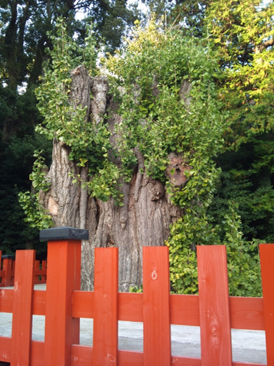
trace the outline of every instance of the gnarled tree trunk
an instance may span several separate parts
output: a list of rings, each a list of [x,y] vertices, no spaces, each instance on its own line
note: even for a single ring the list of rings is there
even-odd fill
[[[53,145],[52,163],[47,177],[51,182],[51,189],[46,193],[40,193],[40,201],[49,211],[56,226],[70,226],[89,229],[89,241],[84,241],[82,247],[82,288],[90,291],[93,287],[93,273],[94,247],[106,247],[117,246],[119,250],[119,287],[121,291],[128,291],[130,286],[140,286],[142,282],[142,246],[162,246],[168,238],[170,225],[182,215],[182,211],[170,203],[165,188],[160,181],[154,180],[147,176],[144,166],[144,160],[137,148],[135,152],[138,162],[130,183],[121,182],[124,203],[122,207],[115,206],[112,197],[108,202],[104,202],[88,195],[87,190],[83,189],[80,184],[72,184],[72,175],[79,174],[84,182],[89,180],[87,167],[81,168],[68,159],[70,149],[60,141],[54,140]],[[117,108],[108,94],[108,82],[106,77],[101,76],[93,78],[89,77],[84,67],[80,66],[72,72],[71,103],[76,106],[80,104],[87,107],[87,124],[94,120],[97,124],[104,114],[112,111],[111,116],[106,121],[111,132],[110,142],[115,146],[116,140],[114,125],[120,121],[121,117],[115,112]],[[176,165],[174,175],[180,185],[184,177],[180,164],[180,159],[173,156],[170,163]]]

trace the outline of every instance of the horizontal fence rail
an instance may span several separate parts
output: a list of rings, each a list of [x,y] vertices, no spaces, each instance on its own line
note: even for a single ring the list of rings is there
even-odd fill
[[[231,361],[231,329],[266,330],[267,365],[274,365],[273,349],[274,341],[274,302],[273,293],[274,273],[273,269],[274,257],[274,245],[266,244],[260,245],[263,298],[228,297],[228,290],[225,246],[208,246],[198,247],[199,295],[169,295],[169,286],[168,247],[143,247],[143,293],[118,293],[118,248],[95,248],[95,277],[94,292],[80,291],[80,272],[81,242],[76,240],[49,241],[48,250],[48,264],[47,291],[33,290],[35,271],[34,251],[20,251],[16,252],[15,289],[0,289],[0,312],[13,313],[12,338],[0,337],[0,361],[10,362],[12,366],[26,365],[37,366],[88,366],[95,365],[143,366],[223,366],[227,365],[244,366],[250,365],[257,366],[262,364]],[[171,356],[170,324],[201,326],[201,359],[175,356]],[[143,322],[144,342],[144,353],[118,350],[118,320],[124,321]],[[93,347],[79,345],[79,318],[93,318]],[[32,315],[45,315],[45,342],[31,341],[31,329]]]
[[[7,287],[14,286],[14,277],[15,261],[13,257],[14,256],[2,256],[2,252],[0,249],[0,287]],[[47,263],[44,259],[43,261],[36,260],[35,263],[35,273],[34,284],[42,284],[46,283],[47,267]]]

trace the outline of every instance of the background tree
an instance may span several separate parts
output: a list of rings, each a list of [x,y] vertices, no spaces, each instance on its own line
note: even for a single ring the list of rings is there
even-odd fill
[[[222,76],[218,82],[220,86],[220,95],[230,113],[231,125],[225,136],[226,143],[224,153],[217,157],[217,162],[223,171],[218,192],[212,206],[211,211],[217,223],[221,222],[227,209],[229,200],[233,200],[239,203],[239,212],[242,218],[244,236],[250,240],[256,238],[268,242],[273,242],[273,200],[274,196],[273,185],[274,181],[273,170],[273,128],[274,124],[273,105],[273,60],[274,56],[273,47],[273,17],[274,5],[272,1],[266,4],[256,0],[249,0],[240,2],[232,1],[218,3],[213,1],[207,12],[208,31],[214,44],[214,48],[219,56],[219,62],[223,70]]]

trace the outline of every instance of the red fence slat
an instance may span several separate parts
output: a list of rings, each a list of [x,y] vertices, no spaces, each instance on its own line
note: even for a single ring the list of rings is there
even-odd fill
[[[46,311],[46,291],[44,291],[34,290],[33,307],[33,315],[45,315]]]
[[[199,299],[200,317],[201,347],[202,366],[211,366],[215,365],[232,366],[231,328],[230,328],[229,305],[228,282],[227,271],[226,246],[197,246],[198,266]]]
[[[48,243],[48,266],[46,300],[45,338],[45,366],[66,366],[70,364],[70,348],[72,343],[79,343],[79,319],[72,318],[72,291],[80,289],[81,255],[81,240],[64,240],[62,241],[52,241]]]
[[[170,295],[170,306],[171,324],[183,325],[200,326],[199,307],[199,297],[196,295],[183,295],[185,296],[177,295]]]
[[[32,341],[31,346],[32,351],[31,354],[31,366],[46,366],[46,364],[44,362],[44,342],[36,341]]]
[[[41,261],[37,260],[35,262],[35,283],[39,283],[39,273],[38,275],[40,268],[40,262]]]
[[[41,264],[39,260],[36,260],[35,263],[35,284],[39,284],[46,283],[46,276],[47,272],[46,265],[46,261],[42,261],[42,263]],[[40,263],[42,268],[40,270]]]
[[[71,348],[71,366],[89,366],[91,365],[91,361],[93,357],[93,348],[89,346],[76,345],[72,345]]]
[[[11,348],[11,338],[7,337],[1,337],[0,346],[0,361],[6,362],[10,362]]]
[[[230,307],[231,328],[235,329],[264,330],[263,305],[263,298],[258,298],[229,297]],[[199,295],[170,295],[170,323],[178,325],[200,326],[199,307]],[[143,322],[143,293],[118,293],[118,320],[122,321]],[[73,307],[72,316],[79,318],[93,318],[93,292],[85,291],[73,291]],[[35,313],[37,315],[43,315],[42,308],[44,304],[37,304],[41,310],[38,313],[38,307]],[[42,302],[43,291],[39,291],[41,297],[38,301]],[[36,293],[34,300],[34,309],[36,309]],[[1,309],[1,301],[0,304],[0,311],[5,311]]]
[[[4,258],[3,260],[2,277],[2,286],[12,286],[13,284],[12,276],[13,274],[12,267],[13,261],[12,259]]]
[[[264,330],[263,299],[259,298],[230,297],[230,306],[231,328],[235,329]],[[195,295],[170,295],[171,324],[198,326],[200,325],[199,314],[199,297]],[[143,294],[139,293],[118,293],[118,300],[119,305],[118,314],[118,320],[139,322],[143,322]],[[73,291],[73,305],[72,316],[78,318],[93,318],[93,292],[79,291]],[[12,313],[13,295],[13,290],[4,288],[0,290],[0,312]],[[35,290],[33,302],[33,315],[45,315],[46,291]]]
[[[13,289],[9,289],[1,288],[0,291],[0,312],[3,312],[12,313],[13,309],[13,297],[14,293]]]
[[[119,366],[143,366],[144,354],[140,352],[126,351],[118,351],[118,354]]]
[[[47,261],[43,260],[42,263],[42,272],[43,270],[42,278],[42,282],[45,283],[46,283],[46,279],[47,267]]]
[[[171,362],[170,320],[169,294],[170,290],[169,275],[169,262],[168,247],[143,247],[143,306],[144,357],[144,366],[168,366]]]
[[[118,319],[122,321],[144,322],[143,321],[143,294],[141,293],[119,293],[118,296],[118,301],[119,305],[118,312]]]
[[[34,280],[34,272],[35,250],[18,250],[16,253],[16,265],[14,283],[13,310],[12,335],[11,346],[12,350],[11,355],[11,366],[29,366],[30,362],[31,337],[32,335],[32,304]]]
[[[118,248],[95,248],[95,255],[94,282],[94,312],[93,335],[93,366],[110,365],[117,366],[118,336],[118,255]]]
[[[73,303],[72,312],[72,316],[78,318],[93,318],[94,316],[93,306],[94,304],[94,292],[88,291],[73,291],[72,298],[73,298],[72,305]]]
[[[13,305],[14,293],[13,289],[7,289],[4,288],[0,289],[0,312],[3,312],[12,313],[13,309]],[[33,315],[45,315],[46,293],[46,291],[44,291],[34,290],[33,301]]]
[[[230,297],[230,314],[231,328],[234,329],[259,330],[265,330],[264,324],[263,311],[263,298],[256,298],[234,297]]]
[[[0,250],[0,280],[1,278],[0,282],[0,286],[1,288],[3,282],[2,275],[3,277],[2,266],[2,250]]]
[[[264,244],[260,244],[260,250],[261,270],[262,280],[263,298],[264,310],[265,332],[266,339],[267,359],[267,364],[270,366],[274,366],[274,273],[273,269],[274,263],[274,245]]]
[[[96,248],[95,292],[80,291],[80,241],[64,240],[49,243],[49,278],[46,291],[33,290],[34,276],[46,276],[47,272],[45,268],[35,270],[33,251],[22,251],[28,260],[32,257],[31,264],[21,258],[21,254],[17,251],[17,265],[22,269],[16,269],[15,278],[15,289],[0,288],[0,311],[13,313],[12,338],[0,337],[0,361],[11,362],[11,366],[85,366],[98,365],[135,366],[153,365],[196,366],[231,366],[260,366],[256,363],[231,362],[231,328],[239,329],[262,330],[266,329],[266,337],[268,366],[274,365],[274,319],[273,271],[274,253],[274,245],[260,245],[264,298],[252,298],[228,297],[228,291],[225,247],[218,246],[198,247],[199,295],[169,295],[168,248],[162,247],[144,247],[144,293],[118,293],[118,248]],[[202,359],[170,356],[170,324],[192,325],[201,326],[201,339]],[[118,320],[144,322],[144,353],[118,350]],[[79,346],[79,317],[84,318],[94,318],[94,347]],[[46,327],[45,342],[31,341],[31,327],[32,315],[46,315]],[[9,278],[11,282],[13,275],[12,259]],[[25,288],[22,283],[28,283]]]
[[[4,258],[3,261],[3,268],[2,270],[0,266],[0,287],[2,287],[13,286],[14,282],[14,274],[15,262],[16,261],[11,258]],[[42,261],[42,267],[40,270],[40,261],[38,260],[36,261],[35,262],[35,272],[34,270],[35,277],[34,282],[35,284],[39,284],[46,283],[46,273],[47,275],[46,261]],[[1,263],[2,256],[2,251],[0,251],[0,265],[2,262]]]

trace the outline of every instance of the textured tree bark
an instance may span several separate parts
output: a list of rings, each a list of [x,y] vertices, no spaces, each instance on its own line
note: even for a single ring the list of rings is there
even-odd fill
[[[89,290],[93,289],[93,260],[95,247],[106,247],[117,246],[119,250],[119,287],[121,291],[128,291],[130,286],[140,286],[142,282],[142,246],[162,246],[168,238],[170,231],[170,225],[183,214],[182,210],[170,203],[165,188],[160,181],[154,180],[147,176],[144,166],[144,159],[137,148],[135,152],[138,162],[130,183],[121,182],[124,206],[116,207],[112,198],[107,202],[103,202],[88,195],[87,191],[78,184],[72,184],[73,177],[68,173],[79,174],[84,181],[89,180],[87,167],[81,168],[68,159],[69,153],[69,148],[56,139],[53,143],[52,163],[47,178],[51,183],[51,189],[45,194],[40,191],[40,201],[49,211],[56,226],[70,226],[88,229],[90,237],[89,241],[84,241],[82,245],[82,289]],[[104,114],[111,110],[111,115],[106,121],[111,132],[110,142],[115,146],[116,140],[114,127],[122,118],[115,112],[117,108],[108,94],[108,85],[107,78],[102,76],[90,78],[84,68],[80,66],[72,72],[72,83],[71,102],[75,107],[80,104],[87,107],[87,114],[86,123],[99,122]],[[119,164],[119,158],[114,162]]]

